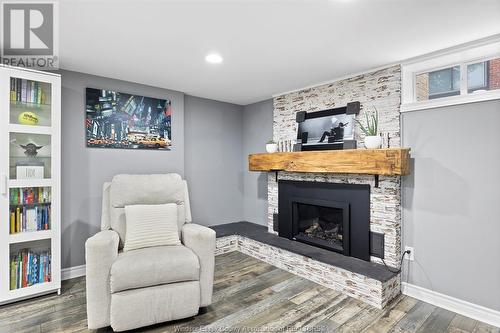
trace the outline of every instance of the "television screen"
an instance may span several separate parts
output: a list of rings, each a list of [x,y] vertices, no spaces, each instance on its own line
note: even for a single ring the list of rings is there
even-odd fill
[[[171,126],[172,107],[170,100],[133,95],[109,90],[86,88],[86,139],[88,147],[128,149],[140,149],[171,150],[172,145]]]
[[[320,140],[324,133],[326,132],[330,133],[331,129],[338,126],[341,122],[344,126],[345,124],[343,140],[353,139],[354,117],[353,115],[341,114],[310,118],[299,123],[297,138],[299,141],[304,138],[303,134],[307,132],[307,143],[301,142],[305,145],[310,144],[320,144]],[[323,143],[327,144],[329,140],[325,140]]]

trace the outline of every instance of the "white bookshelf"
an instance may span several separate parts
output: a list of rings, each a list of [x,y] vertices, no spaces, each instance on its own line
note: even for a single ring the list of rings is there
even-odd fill
[[[61,158],[61,107],[60,103],[61,83],[60,76],[56,74],[0,65],[0,234],[0,304],[7,303],[52,292],[60,293],[61,277],[60,213],[61,207],[60,172]],[[26,172],[32,176],[27,179],[19,179],[22,167],[34,168],[38,167],[39,172]],[[26,148],[20,147],[32,143],[38,147],[36,156],[25,154]],[[26,111],[30,117],[34,115],[39,121],[28,124],[19,119]],[[50,254],[50,265],[48,260]]]

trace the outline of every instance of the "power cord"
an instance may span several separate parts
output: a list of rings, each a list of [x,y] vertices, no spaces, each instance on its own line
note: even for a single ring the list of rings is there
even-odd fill
[[[407,250],[403,252],[401,257],[399,269],[397,270],[392,270],[385,262],[383,258],[380,258],[382,261],[387,270],[388,270],[393,273],[398,274],[401,272],[401,269],[404,258],[406,254],[410,255],[411,253],[411,251],[409,250]]]

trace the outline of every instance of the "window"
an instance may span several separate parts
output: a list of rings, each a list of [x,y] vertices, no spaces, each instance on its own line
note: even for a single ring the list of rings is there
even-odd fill
[[[402,111],[408,111],[487,100],[500,99],[500,40],[496,42],[479,46],[474,48],[470,47],[454,53],[448,52],[441,56],[432,57],[422,61],[402,65]]]
[[[417,101],[432,99],[456,95],[460,95],[460,66],[456,66],[430,72],[418,74],[416,77],[416,93]]]
[[[467,71],[468,93],[480,90],[487,90],[488,84],[488,75],[487,66],[488,62],[480,62],[475,64],[471,64],[467,66]]]
[[[457,65],[448,68],[417,74],[415,78],[415,85],[416,101],[422,101],[452,96],[461,95],[461,65]],[[467,90],[466,94],[477,93],[491,90],[500,89],[500,57],[486,61],[477,62],[466,65],[467,73],[466,83],[467,85]]]
[[[468,64],[467,69],[467,73],[468,77],[467,80],[468,86],[467,84],[468,93],[488,91],[489,90],[495,90],[500,89],[500,57],[486,61],[470,64]]]
[[[436,98],[457,95],[460,93],[460,69],[459,65],[454,67],[450,68],[432,72],[429,73],[429,98]]]

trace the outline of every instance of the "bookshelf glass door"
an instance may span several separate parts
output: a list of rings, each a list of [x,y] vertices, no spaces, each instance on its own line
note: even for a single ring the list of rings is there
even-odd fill
[[[26,180],[46,179],[51,178],[51,136],[44,134],[21,133],[12,131],[9,135],[9,179]]]
[[[24,78],[10,77],[9,116],[8,177],[11,181],[8,191],[9,271],[9,290],[14,293],[22,292],[23,288],[38,288],[51,281],[51,253],[53,243],[52,226],[52,151],[53,147],[52,132],[52,105],[51,100],[52,84]]]
[[[10,123],[13,124],[37,126],[51,126],[51,92],[52,88],[50,83],[35,81],[21,78],[11,77],[10,80]]]

